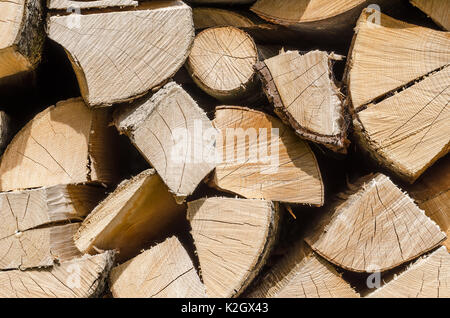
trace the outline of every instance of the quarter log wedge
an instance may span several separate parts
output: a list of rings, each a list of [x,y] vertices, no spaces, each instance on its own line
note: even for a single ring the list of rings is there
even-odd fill
[[[324,260],[313,252],[303,240],[291,247],[290,252],[280,261],[271,268],[269,272],[259,278],[259,283],[249,294],[249,298],[357,298],[360,296],[351,287],[336,271],[331,264]]]
[[[238,194],[245,197],[319,206],[323,205],[324,199],[324,188],[320,171],[315,157],[308,144],[297,137],[293,131],[279,120],[259,111],[237,106],[223,106],[217,108],[213,124],[219,132],[217,136],[218,162],[210,183],[219,189]]]
[[[155,246],[123,264],[113,268],[110,277],[111,292],[115,298],[206,298],[205,289],[187,252],[176,237],[172,237]]]
[[[71,15],[63,16],[50,16],[48,23],[48,36],[65,49],[75,71],[80,87],[82,96],[89,106],[108,106],[117,103],[131,100],[146,93],[153,88],[160,86],[176,73],[186,60],[194,37],[194,31],[191,8],[180,1],[153,1],[142,3],[137,7],[129,10],[83,14],[78,17],[79,25],[73,26],[74,20]]]
[[[44,14],[43,1],[39,0],[19,0],[15,1],[0,1],[0,79],[24,72],[34,70],[40,61],[45,36],[43,20]]]
[[[207,297],[236,297],[240,295],[258,273],[264,264],[276,239],[279,219],[278,205],[269,201],[226,198],[215,197],[189,202],[187,217],[190,222],[195,245],[200,264],[202,278],[206,289]]]
[[[93,182],[110,184],[115,182],[117,178],[116,173],[117,156],[113,146],[118,134],[113,127],[107,127],[112,115],[106,110],[93,110],[88,108],[80,98],[58,102],[55,106],[49,107],[37,115],[23,128],[16,135],[8,146],[1,159],[0,166],[0,191],[5,191],[25,189],[47,186]]]
[[[213,141],[204,140],[202,132],[206,133],[213,129],[212,124],[205,113],[188,94],[178,85],[172,82],[161,89],[153,96],[115,113],[115,125],[120,132],[126,134],[145,158],[157,171],[170,190],[176,197],[177,201],[181,202],[197,188],[198,184],[215,168],[215,163],[204,159],[215,150]]]
[[[332,71],[332,61],[342,57],[320,51],[313,51],[303,55],[296,51],[287,51],[257,64],[256,68],[264,85],[264,90],[269,100],[273,105],[277,114],[286,124],[291,125],[300,137],[322,144],[334,151],[341,152],[346,152],[346,147],[349,143],[346,138],[346,124],[344,118],[344,108],[341,99],[341,95],[334,82]]]
[[[94,209],[83,222],[79,230],[74,236],[75,243],[78,249],[84,253],[94,254],[99,250],[119,250],[116,258],[120,262],[135,256],[144,248],[155,240],[160,239],[184,217],[185,206],[177,204],[165,185],[152,168],[144,171],[135,177],[120,184],[115,191],[111,194]]]
[[[429,255],[418,260],[402,273],[386,284],[367,296],[369,298],[450,298],[450,255],[445,247],[441,247]]]
[[[446,30],[450,32],[450,2],[446,0],[410,0],[411,4],[412,4],[421,10],[429,16],[437,24]]]
[[[104,290],[106,281],[114,261],[114,253],[110,251],[94,256],[85,256],[59,264],[47,269],[20,271],[22,270],[0,271],[0,298],[76,298],[97,297],[101,296]]]
[[[316,252],[331,262],[347,270],[358,272],[376,272],[391,269],[415,258],[433,249],[446,239],[445,233],[415,205],[413,201],[385,176],[380,173],[374,176],[370,175],[359,180],[354,186],[355,191],[340,194],[337,200],[326,208],[321,219],[305,240],[312,248]]]

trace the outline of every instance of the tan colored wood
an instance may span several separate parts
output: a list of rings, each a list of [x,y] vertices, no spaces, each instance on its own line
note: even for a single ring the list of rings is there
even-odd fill
[[[306,240],[312,249],[331,262],[348,270],[359,272],[368,272],[383,271],[393,268],[417,257],[438,246],[446,237],[437,224],[427,217],[424,212],[417,207],[409,196],[403,192],[385,176],[381,174],[367,176],[359,180],[354,187],[357,191],[340,194],[335,202],[326,208],[322,217],[316,228],[312,229]]]
[[[112,115],[106,110],[90,110],[80,98],[58,102],[55,106],[49,107],[37,115],[23,128],[16,135],[8,146],[1,159],[0,168],[0,191],[16,190],[63,184],[72,184],[88,182],[95,182],[112,183],[116,181],[116,170],[117,156],[115,148],[116,134],[113,127],[107,127]]]
[[[195,4],[228,4],[232,5],[247,4],[254,2],[256,0],[187,0],[187,2]]]
[[[206,297],[205,289],[187,252],[183,246],[176,237],[171,237],[123,264],[113,268],[110,277],[111,292],[115,298],[201,298]]]
[[[23,270],[0,271],[0,298],[75,298],[98,297],[103,293],[105,285],[106,279],[113,264],[114,253],[110,251],[98,255],[92,256],[85,256],[56,265],[48,269],[32,270],[21,271]]]
[[[213,141],[203,140],[203,133],[212,130],[212,124],[205,113],[190,96],[178,85],[172,82],[166,85],[150,98],[118,111],[115,115],[115,124],[119,131],[126,134],[145,158],[157,171],[172,193],[176,196],[178,201],[183,201],[185,197],[193,193],[198,185],[215,166],[214,162],[210,162],[204,159],[206,154],[214,151]]]
[[[79,16],[79,28],[67,26],[75,24],[73,17],[69,16],[50,16],[48,26],[48,34],[50,38],[64,47],[75,71],[80,87],[82,96],[89,106],[108,106],[112,104],[131,100],[146,93],[151,89],[159,86],[173,76],[184,63],[188,55],[194,36],[191,8],[180,1],[152,1],[141,4],[135,8],[123,11],[92,13]]]
[[[253,100],[257,94],[258,88],[255,73],[253,67],[256,63],[258,59],[258,52],[255,44],[252,38],[246,33],[238,28],[229,26],[225,27],[219,27],[209,28],[201,32],[196,36],[193,46],[186,64],[187,68],[195,83],[204,91],[210,95],[224,102],[233,102],[247,100]]]
[[[450,32],[450,2],[447,0],[410,0],[411,4],[417,7],[429,16],[437,24],[446,30]]]
[[[40,1],[32,0],[22,0],[8,1],[2,0],[0,3],[0,79],[35,69],[41,58],[41,54],[45,36],[43,25],[43,15],[44,9]]]
[[[193,8],[193,16],[194,26],[196,30],[200,29],[204,29],[212,27],[218,27],[231,26],[239,28],[246,27],[250,27],[254,26],[253,21],[244,15],[239,12],[217,8],[196,7],[198,8]]]
[[[278,205],[269,201],[226,198],[215,197],[189,202],[188,207],[187,217],[190,222],[195,245],[200,264],[201,274],[206,290],[207,297],[238,297],[258,273],[264,264],[276,239],[279,219]]]
[[[450,33],[438,31],[406,23],[392,18],[384,14],[380,16],[381,25],[376,24],[371,17],[372,11],[364,10],[358,21],[352,47],[349,53],[345,78],[347,82],[349,94],[353,108],[357,111],[361,110],[364,106],[382,97],[391,92],[402,88],[406,85],[417,80],[433,71],[437,70],[450,63],[450,53],[448,49],[450,42]]]
[[[315,157],[308,144],[300,139],[286,126],[277,119],[258,111],[236,106],[224,106],[216,108],[216,114],[213,124],[219,131],[222,138],[216,144],[221,149],[222,159],[217,165],[215,172],[211,180],[212,184],[220,189],[238,194],[248,198],[257,198],[292,203],[299,203],[320,206],[324,203],[324,189],[320,171]],[[268,160],[256,152],[267,150]],[[234,138],[231,131],[227,139],[227,129],[233,129],[238,138]],[[239,154],[245,152],[245,159]],[[255,160],[249,154],[257,155]]]
[[[124,261],[138,254],[140,250],[146,247],[155,240],[163,238],[167,231],[183,218],[185,209],[184,205],[178,205],[160,178],[152,168],[129,180],[124,181],[103,201],[89,214],[74,237],[77,248],[84,253],[94,254],[99,250],[118,250],[117,261]]]
[[[450,298],[450,255],[445,247],[441,247],[429,255],[420,259],[391,281],[367,296],[369,298]]]
[[[7,236],[0,239],[0,249],[1,253],[0,264],[0,269],[22,269],[38,267],[47,267],[52,266],[55,262],[59,262],[72,259],[80,254],[73,241],[73,236],[79,227],[79,223],[74,223],[65,225],[41,228],[28,230]]]
[[[301,137],[324,145],[334,151],[341,152],[346,152],[346,148],[349,143],[346,139],[346,124],[344,120],[344,108],[341,99],[341,94],[334,83],[332,67],[332,61],[341,57],[315,50],[303,55],[297,51],[287,51],[258,63],[256,67],[264,85],[264,90],[268,98],[272,103],[278,116],[287,124],[293,127],[297,134]]]
[[[138,6],[138,1],[130,0],[47,0],[47,5],[48,9],[53,10],[65,10],[68,12],[76,12],[76,10],[87,9],[99,8],[103,8],[120,7],[120,8],[127,7],[134,7]]]
[[[429,167],[437,160],[448,153],[450,142],[450,110],[448,106],[450,98],[450,65],[440,71],[431,75],[406,89],[378,103],[370,104],[355,115],[354,127],[361,146],[378,162],[409,182],[413,182]]]
[[[264,275],[259,278],[259,282],[249,295],[252,298],[357,298],[360,296],[352,288],[336,271],[330,264],[314,253],[303,240],[290,247],[289,252]]]

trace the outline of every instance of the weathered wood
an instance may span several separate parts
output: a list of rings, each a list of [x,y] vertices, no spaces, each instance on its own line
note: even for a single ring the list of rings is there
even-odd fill
[[[125,263],[113,268],[110,277],[111,292],[115,298],[201,298],[206,297],[205,289],[187,252],[176,237],[172,237],[151,248]]]
[[[176,73],[186,60],[194,37],[194,32],[191,8],[181,1],[143,2],[138,7],[123,11],[92,13],[79,16],[79,26],[74,26],[73,16],[50,16],[48,24],[48,34],[50,38],[64,47],[75,71],[80,87],[82,96],[89,106],[109,106],[115,103],[128,101],[144,94],[151,89],[160,86]]]
[[[301,137],[324,145],[334,151],[341,152],[346,152],[346,148],[349,143],[346,138],[346,124],[344,118],[344,110],[341,95],[335,84],[332,69],[332,61],[341,58],[338,56],[319,51],[313,51],[303,55],[296,51],[287,51],[257,64],[256,68],[264,85],[264,90],[269,100],[273,105],[278,116],[287,124],[293,127],[297,134]]]
[[[117,259],[120,263],[136,255],[154,241],[161,238],[183,218],[184,205],[178,205],[160,178],[152,168],[141,173],[137,176],[120,184],[113,193],[112,193],[93,210],[83,222],[74,239],[77,248],[84,253],[94,254],[99,250],[118,250]]]
[[[178,85],[170,82],[151,97],[120,110],[115,113],[115,124],[119,131],[126,134],[146,159],[157,171],[170,190],[176,197],[178,201],[184,201],[185,197],[193,193],[198,185],[215,166],[215,162],[205,160],[208,153],[214,152],[214,145],[213,141],[204,140],[204,133],[212,129],[212,124],[205,113],[190,96]]]
[[[445,233],[415,205],[411,198],[392,183],[389,178],[381,174],[371,175],[358,180],[354,187],[354,191],[340,194],[334,202],[326,207],[321,219],[305,240],[312,248],[316,252],[331,262],[348,270],[359,272],[368,272],[383,271],[393,268],[417,257],[436,247],[446,239]]]
[[[47,0],[47,5],[48,9],[53,10],[66,10],[66,12],[75,13],[81,13],[76,10],[87,9],[99,9],[117,7],[121,8],[126,7],[138,7],[138,1],[132,0]]]
[[[195,245],[200,264],[201,274],[206,290],[207,297],[238,297],[258,273],[264,264],[276,239],[279,219],[278,205],[269,201],[226,198],[216,197],[189,202],[188,207],[187,217],[190,222]]]
[[[429,16],[433,21],[444,29],[450,32],[450,2],[446,0],[410,0],[411,4],[412,4],[421,10]]]

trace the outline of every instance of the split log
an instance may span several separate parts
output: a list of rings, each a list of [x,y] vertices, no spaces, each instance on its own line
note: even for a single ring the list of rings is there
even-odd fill
[[[254,24],[250,18],[239,12],[217,8],[212,8],[198,7],[193,9],[193,16],[194,26],[196,30],[201,30],[213,27],[221,27],[232,26],[238,28],[252,27]]]
[[[122,8],[125,7],[134,7],[138,6],[138,1],[132,0],[47,0],[47,5],[48,9],[53,10],[66,10],[66,12],[81,13],[75,10],[88,9],[100,9],[116,7]]]
[[[221,4],[234,5],[247,4],[255,2],[255,0],[187,0],[187,2],[195,4]]]
[[[220,157],[213,176],[210,181],[212,185],[222,190],[238,194],[247,198],[257,198],[282,202],[306,204],[321,206],[324,201],[324,188],[320,171],[314,154],[307,143],[299,139],[290,128],[284,125],[277,119],[258,111],[242,107],[223,106],[216,109],[216,116],[212,124],[219,130],[217,145]]]
[[[110,184],[116,181],[116,155],[113,144],[117,141],[117,133],[113,127],[108,127],[108,123],[111,119],[110,113],[105,110],[90,110],[79,97],[59,102],[54,106],[49,107],[34,117],[13,139],[3,154],[0,165],[0,191],[16,190],[47,186],[93,182]]]
[[[410,0],[411,4],[412,4],[421,10],[430,17],[433,21],[444,29],[450,32],[450,14],[449,16],[450,8],[450,2],[447,0]]]
[[[314,253],[302,240],[291,247],[289,253],[263,276],[259,279],[259,283],[248,296],[252,298],[358,298],[359,296],[353,289],[336,271],[333,266]]]
[[[445,247],[441,247],[429,255],[419,260],[398,276],[366,297],[371,298],[450,298],[450,255]]]
[[[20,271],[22,270],[4,271],[0,272],[0,298],[75,298],[98,297],[103,293],[106,281],[113,263],[114,253],[109,251],[102,254],[94,256],[85,256],[53,266],[52,268],[46,269]]]
[[[334,203],[324,209],[324,213],[321,219],[305,240],[312,248],[316,252],[331,262],[347,270],[358,272],[375,272],[388,270],[413,259],[433,249],[446,239],[445,233],[415,205],[411,198],[403,192],[385,176],[380,173],[374,176],[370,175],[360,179],[354,186],[354,191],[340,194]]]
[[[41,0],[20,0],[16,1],[0,1],[0,79],[24,72],[34,70],[40,61],[45,35],[43,22],[44,12],[43,4]]]
[[[184,63],[188,55],[194,36],[191,8],[180,1],[173,1],[155,2],[151,1],[141,4],[135,8],[123,11],[85,14],[78,16],[79,24],[74,26],[74,17],[70,15],[64,16],[50,16],[48,24],[48,34],[50,38],[60,44],[65,49],[77,76],[83,98],[89,106],[108,106],[112,104],[131,100],[146,93],[153,88],[160,86],[173,76]]]
[[[8,144],[12,135],[12,123],[10,118],[5,112],[1,111],[0,112],[0,155],[1,155]]]
[[[117,298],[206,298],[205,289],[197,273],[190,256],[176,237],[172,237],[155,246],[123,264],[113,268],[110,277],[110,283],[112,295]]]
[[[83,222],[80,228],[74,237],[77,248],[84,253],[94,254],[100,250],[118,250],[117,260],[121,262],[133,257],[149,244],[167,234],[171,227],[175,227],[177,221],[182,220],[185,207],[177,204],[165,185],[152,168],[129,180],[123,181],[112,194],[111,194],[94,209]]]
[[[214,152],[214,142],[205,140],[203,134],[213,129],[212,124],[205,113],[188,94],[178,85],[174,83],[169,83],[161,89],[152,97],[136,103],[127,108],[116,112],[114,116],[117,129],[128,136],[132,142],[145,158],[157,171],[170,190],[176,197],[177,201],[184,201],[185,197],[193,193],[197,186],[214,167],[214,162],[204,160],[209,153]]]
[[[216,197],[189,202],[188,207],[187,217],[190,222],[195,245],[200,265],[202,278],[206,289],[207,297],[238,297],[256,276],[264,264],[276,239],[278,228],[279,216],[278,205],[269,201],[226,198],[220,198]]]
[[[253,68],[258,60],[258,52],[255,44],[252,38],[246,32],[234,27],[213,27],[205,30],[199,33],[195,38],[193,46],[186,64],[187,68],[195,83],[204,91],[210,95],[225,103],[230,103],[239,101],[241,103],[254,103],[257,99],[259,95],[257,78]]]
[[[332,61],[341,59],[341,57],[321,51],[313,51],[303,55],[296,51],[289,51],[258,63],[256,68],[264,85],[264,90],[269,100],[274,105],[276,114],[287,124],[291,125],[300,137],[322,144],[334,151],[341,152],[346,152],[346,147],[349,143],[346,139],[346,124],[344,120],[344,108],[341,99],[341,94],[335,85],[332,70]]]

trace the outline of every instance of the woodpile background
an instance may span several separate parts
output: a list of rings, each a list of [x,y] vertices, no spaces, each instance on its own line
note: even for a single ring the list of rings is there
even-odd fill
[[[0,297],[218,297],[287,297],[291,298],[342,297],[450,297],[449,229],[450,225],[450,162],[448,157],[450,134],[450,0],[238,0],[145,1],[125,0],[0,0],[0,227]]]

